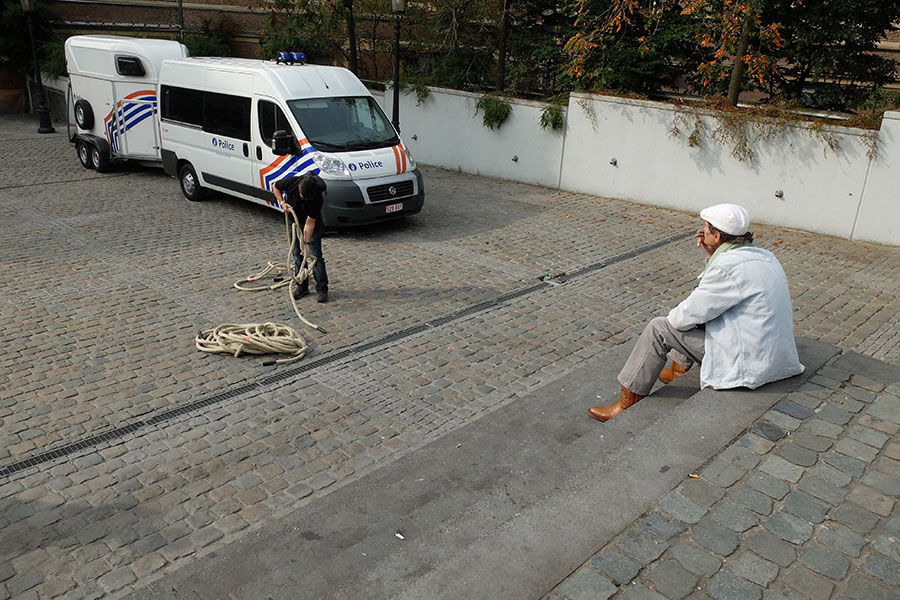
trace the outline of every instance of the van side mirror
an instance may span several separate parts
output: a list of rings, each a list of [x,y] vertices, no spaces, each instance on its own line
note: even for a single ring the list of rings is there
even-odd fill
[[[285,130],[278,130],[273,134],[272,147],[273,153],[277,155],[287,155],[297,153],[297,144],[293,135],[289,132]]]

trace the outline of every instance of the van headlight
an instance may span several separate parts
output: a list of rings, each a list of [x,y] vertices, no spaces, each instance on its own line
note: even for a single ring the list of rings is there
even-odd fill
[[[327,156],[320,152],[315,154],[313,160],[320,170],[334,177],[345,178],[349,178],[350,174],[344,162],[338,158]]]
[[[407,166],[407,170],[410,171],[416,169],[417,166],[415,161],[413,158],[411,153],[405,145],[403,146],[406,158]]]

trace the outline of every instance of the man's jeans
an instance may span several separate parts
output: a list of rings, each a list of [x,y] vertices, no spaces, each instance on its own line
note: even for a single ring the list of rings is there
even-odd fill
[[[679,331],[670,325],[665,317],[656,317],[649,322],[642,333],[618,377],[620,384],[633,393],[642,396],[648,395],[667,362],[667,355],[671,352],[674,360],[683,366],[689,368],[694,364],[702,361],[705,351],[705,329],[699,326],[686,331]]]
[[[328,280],[324,258],[322,252],[321,240],[323,227],[321,220],[316,223],[309,247],[311,255],[317,259],[312,274],[315,280],[316,291],[319,293],[327,293],[328,289]],[[294,240],[293,252],[294,262],[294,271],[295,275],[299,272],[303,264],[303,258],[299,238]],[[308,288],[308,282],[300,283],[300,289]],[[302,237],[302,227],[298,235]]]

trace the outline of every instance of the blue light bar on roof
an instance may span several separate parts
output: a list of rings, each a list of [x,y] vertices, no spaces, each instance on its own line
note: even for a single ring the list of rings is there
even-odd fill
[[[305,64],[306,58],[305,54],[301,52],[278,52],[276,58],[276,64]]]

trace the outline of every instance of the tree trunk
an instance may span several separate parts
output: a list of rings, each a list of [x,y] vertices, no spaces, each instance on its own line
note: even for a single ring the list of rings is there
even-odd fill
[[[753,24],[754,16],[752,12],[748,9],[742,24],[741,34],[734,61],[728,93],[728,101],[733,107],[737,105],[743,79],[745,64],[742,58],[747,52],[749,45],[750,30]]]
[[[346,11],[345,16],[348,35],[349,53],[348,59],[349,63],[349,70],[356,75],[358,75],[358,54],[356,30],[355,19],[353,12],[353,0],[342,0]]]
[[[501,0],[502,8],[502,13],[500,26],[498,50],[498,61],[496,89],[501,92],[505,87],[506,49],[510,25],[509,7],[513,0]]]
[[[377,15],[372,19],[371,48],[371,53],[372,73],[369,74],[369,78],[379,81],[378,60],[378,32],[380,24],[380,20]]]
[[[353,15],[353,0],[340,0],[344,7],[344,19],[347,25],[347,43],[350,47],[347,53],[347,57],[348,67],[354,75],[359,75],[359,51],[356,45],[356,19]]]

